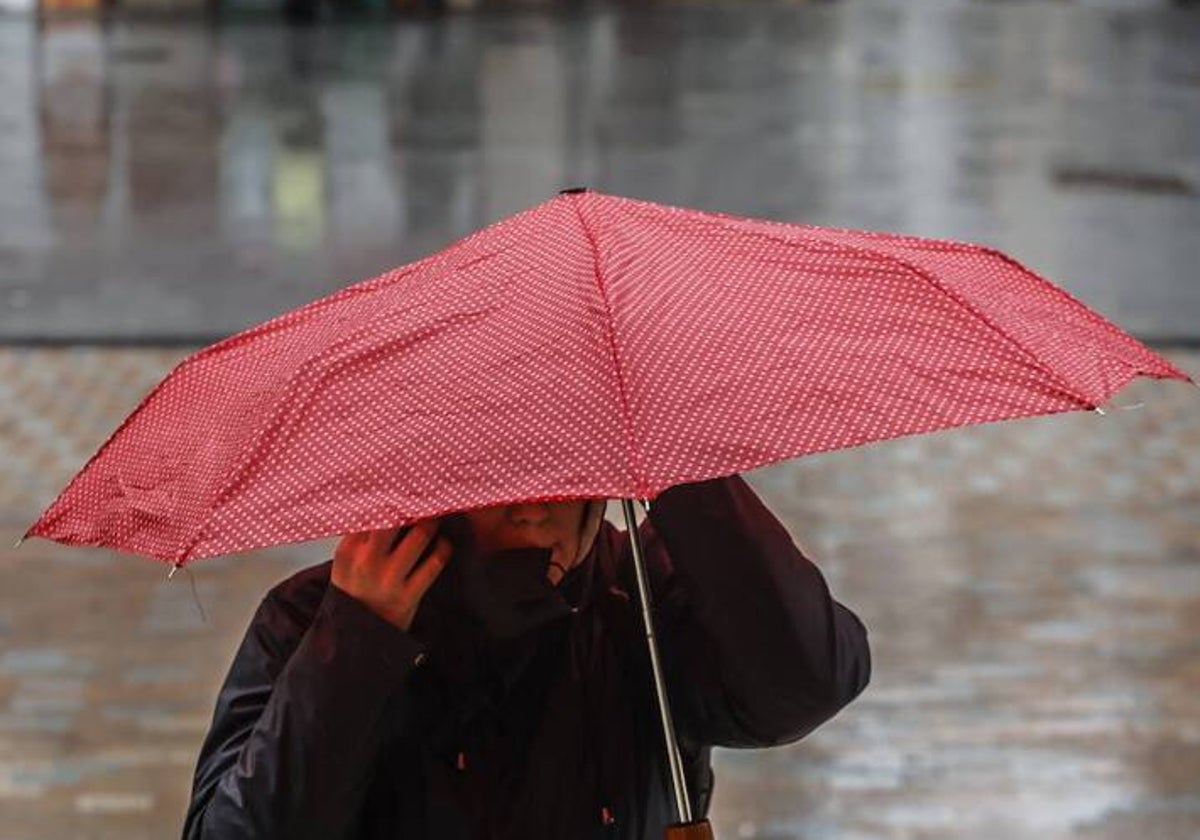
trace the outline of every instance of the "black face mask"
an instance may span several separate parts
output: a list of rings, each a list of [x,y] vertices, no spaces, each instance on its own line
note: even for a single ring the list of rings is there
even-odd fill
[[[515,638],[553,619],[569,614],[574,611],[562,594],[546,577],[553,550],[548,548],[526,547],[480,553],[465,518],[451,515],[443,524],[441,531],[454,545],[452,559],[425,596],[435,602],[453,601],[457,612],[465,613],[477,622],[490,636],[500,639]]]

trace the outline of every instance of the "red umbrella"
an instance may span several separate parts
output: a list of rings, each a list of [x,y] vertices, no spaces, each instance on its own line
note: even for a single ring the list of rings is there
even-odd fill
[[[186,358],[148,394],[26,533],[73,545],[105,546],[181,564],[203,557],[384,527],[465,508],[524,500],[602,497],[651,499],[665,488],[818,452],[975,423],[1099,407],[1136,375],[1192,381],[1187,375],[1060,289],[993,248],[890,234],[781,223],[673,207],[589,191],[567,192],[476,232],[435,254],[346,288],[211,345]]]
[[[768,221],[674,207],[576,188],[489,226],[430,256],[346,288],[211,345],[185,359],[143,400],[26,533],[73,545],[103,546],[155,557],[177,566],[202,557],[386,527],[476,506],[584,497],[621,497],[636,552],[632,499],[650,500],[672,485],[725,475],[803,455],[970,424],[1099,407],[1136,375],[1192,381],[1186,374],[1059,288],[992,247],[944,240]]]

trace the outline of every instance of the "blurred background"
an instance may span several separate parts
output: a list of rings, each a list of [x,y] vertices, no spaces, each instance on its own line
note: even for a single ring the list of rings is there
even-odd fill
[[[1007,251],[1200,378],[1200,10],[1195,3],[1140,0],[837,0],[830,2],[387,0],[0,0],[0,839],[178,837],[193,767],[219,685],[252,611],[270,584],[332,554],[331,539],[203,561],[167,582],[163,566],[143,558],[34,540],[10,546],[162,376],[199,346],[411,259],[572,186],[730,213],[982,242]],[[1193,840],[1200,837],[1200,392],[1184,383],[1138,380],[1114,399],[1107,414],[1073,413],[953,430],[798,459],[746,475],[872,634],[873,682],[855,703],[800,743],[767,751],[717,750],[713,822],[719,838]]]

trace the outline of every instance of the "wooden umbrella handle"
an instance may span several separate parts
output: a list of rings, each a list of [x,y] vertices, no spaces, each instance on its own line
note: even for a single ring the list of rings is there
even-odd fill
[[[668,825],[664,831],[664,840],[715,840],[709,819],[704,819],[698,821]]]

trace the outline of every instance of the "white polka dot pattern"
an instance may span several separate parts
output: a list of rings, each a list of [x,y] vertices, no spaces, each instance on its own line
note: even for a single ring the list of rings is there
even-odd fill
[[[796,456],[975,423],[1095,407],[1137,375],[1188,379],[1187,375],[1064,292],[993,249],[964,243],[774,222],[668,206],[589,191],[563,194],[478,231],[433,255],[356,284],[218,342],[186,358],[148,394],[27,532],[67,544],[105,546],[183,564],[192,559],[370,529],[466,508],[522,500],[585,497],[653,497],[674,484],[731,474]]]

